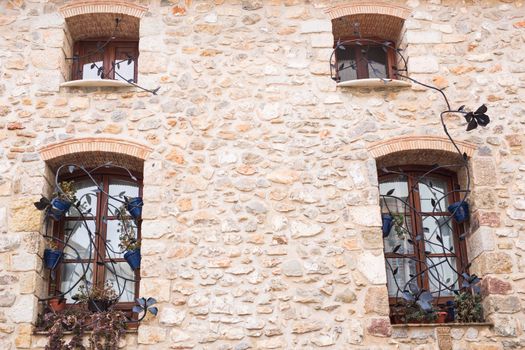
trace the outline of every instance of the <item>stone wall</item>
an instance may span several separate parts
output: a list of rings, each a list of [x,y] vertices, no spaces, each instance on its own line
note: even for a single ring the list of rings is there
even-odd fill
[[[488,105],[492,123],[467,134],[462,117],[446,117],[451,134],[473,150],[470,162],[473,178],[471,233],[467,241],[473,271],[483,277],[484,308],[491,326],[395,327],[390,326],[380,226],[376,162],[372,149],[380,142],[403,136],[408,148],[431,149],[420,136],[444,137],[438,114],[445,107],[439,95],[422,87],[365,89],[338,88],[329,76],[329,59],[333,44],[330,20],[324,10],[337,1],[313,0],[139,1],[148,10],[140,22],[139,84],[148,87],[162,86],[157,97],[134,88],[59,88],[67,76],[70,45],[64,18],[58,13],[63,1],[14,0],[0,3],[0,331],[1,349],[43,348],[47,338],[32,333],[38,309],[37,297],[46,295],[42,264],[41,215],[31,204],[49,188],[50,171],[38,149],[67,140],[86,137],[132,140],[153,150],[144,161],[144,195],[141,294],[158,298],[160,316],[144,323],[125,339],[130,349],[291,349],[304,348],[429,349],[440,348],[469,349],[517,349],[525,347],[523,303],[525,284],[525,136],[525,70],[524,66],[525,12],[522,1],[460,1],[439,0],[398,2],[412,10],[404,29],[410,76],[445,89],[454,107]]]

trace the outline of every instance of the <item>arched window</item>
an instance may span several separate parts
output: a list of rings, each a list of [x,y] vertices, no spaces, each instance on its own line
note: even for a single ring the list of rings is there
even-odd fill
[[[91,298],[80,300],[81,303],[87,303],[89,308],[91,299],[96,299],[97,295],[93,291],[102,288],[107,282],[115,293],[110,300],[113,308],[131,311],[139,292],[140,272],[140,255],[142,192],[144,162],[152,150],[146,146],[127,140],[103,137],[72,139],[45,146],[39,150],[42,157],[46,162],[49,187],[44,196],[50,199],[51,203],[45,198],[35,204],[40,209],[45,210],[46,216],[43,232],[46,238],[46,248],[43,255],[44,265],[49,272],[45,275],[49,286],[48,296],[41,301],[57,301],[65,297],[67,304],[72,306],[78,301],[73,298],[82,286]],[[61,203],[56,199],[64,199],[65,203]]]
[[[142,197],[142,174],[103,167],[95,171],[87,173],[82,170],[64,175],[58,174],[59,186],[71,188],[74,193],[76,205],[72,205],[66,213],[53,223],[53,234],[59,246],[63,246],[63,258],[55,270],[56,278],[50,280],[50,295],[57,295],[64,293],[68,304],[73,304],[81,286],[86,285],[88,289],[103,288],[105,284],[111,285],[118,298],[118,309],[131,309],[138,294],[140,273],[138,268],[133,270],[124,258],[127,247],[122,245],[122,233],[130,233],[139,245],[141,221],[140,217],[133,218],[126,207],[126,199]]]
[[[462,286],[462,272],[467,268],[466,250],[463,239],[464,227],[452,218],[448,209],[450,205],[460,200],[461,194],[456,175],[452,171],[425,166],[386,167],[379,171],[379,180],[380,202],[383,220],[383,235],[388,291],[393,323],[419,321],[416,315],[399,315],[408,311],[398,305],[417,297],[424,291],[430,292],[433,298],[432,305],[435,310],[447,311],[454,299],[454,295]]]
[[[398,79],[396,74],[397,70],[403,71],[406,67],[404,61],[400,61],[396,56],[396,50],[400,48],[403,40],[403,28],[405,20],[410,14],[410,9],[396,4],[377,2],[366,3],[356,2],[336,5],[326,10],[332,21],[332,31],[334,39],[334,54],[331,58],[331,69],[332,77],[336,82],[341,83],[361,79],[378,79],[383,80]]]
[[[139,52],[138,48],[140,19],[144,16],[147,8],[133,3],[98,0],[87,0],[85,1],[68,3],[60,8],[60,12],[65,17],[67,42],[63,49],[68,60],[69,79],[77,84],[82,84],[77,81],[90,81],[94,84],[107,84],[104,86],[119,86],[109,81],[132,82],[137,83],[138,69],[138,60]],[[76,86],[71,84],[66,86]]]

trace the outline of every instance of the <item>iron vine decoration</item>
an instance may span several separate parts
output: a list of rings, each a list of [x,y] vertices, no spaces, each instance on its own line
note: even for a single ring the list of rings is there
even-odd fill
[[[137,58],[130,55],[126,53],[127,58],[115,62],[111,62],[111,68],[108,72],[108,74],[113,72],[119,77],[131,85],[136,87],[144,91],[152,93],[153,95],[157,95],[157,93],[160,89],[160,86],[154,89],[148,89],[141,86],[136,83],[133,78],[127,79],[118,72],[115,68],[120,68],[120,65],[125,63],[130,66]],[[81,56],[77,55],[73,55],[73,57],[66,57],[66,60],[70,60],[74,62],[79,63],[81,59],[90,58],[97,54],[104,52],[104,48],[111,42],[116,39],[116,35],[119,29],[119,25],[122,19],[118,18],[115,18],[115,27],[112,33],[108,39],[104,42],[98,42],[95,50]],[[104,72],[104,67],[97,64],[95,60],[92,59],[90,69],[97,68],[97,74],[102,80],[105,77]]]
[[[96,218],[97,214],[91,212],[93,208],[89,208],[92,202],[92,197],[100,201],[103,193],[108,200],[103,204],[110,216],[115,216],[124,221],[133,219],[136,223],[139,218],[142,202],[132,201],[141,197],[133,198],[128,197],[124,191],[115,196],[106,191],[93,175],[98,170],[103,168],[124,170],[128,175],[131,182],[136,182],[137,178],[127,168],[113,164],[109,162],[88,171],[82,165],[72,164],[64,164],[58,168],[55,178],[55,197],[51,200],[43,196],[39,201],[34,203],[36,208],[45,212],[44,230],[44,238],[56,246],[59,251],[58,256],[49,264],[49,258],[44,253],[44,261],[47,268],[51,270],[50,276],[52,280],[56,280],[56,268],[62,259],[67,255],[68,260],[81,268],[76,280],[71,279],[70,288],[55,295],[45,298],[40,298],[41,303],[56,298],[64,298],[80,286],[89,293],[97,288],[87,277],[90,265],[96,260],[98,265],[104,265],[104,269],[113,275],[116,286],[116,291],[107,305],[93,304],[87,304],[91,311],[96,312],[111,310],[124,293],[128,283],[134,283],[138,281],[120,273],[117,268],[117,261],[110,257],[126,253],[130,246],[137,243],[135,233],[131,225],[126,225],[119,221],[121,238],[126,237],[125,245],[120,245],[121,250],[115,250],[109,239],[101,237],[100,233],[91,229],[88,222]],[[71,198],[64,187],[64,182],[60,182],[59,179],[65,171],[72,173],[77,171],[83,174],[94,190],[83,194],[80,198]],[[132,308],[132,312],[137,314],[136,318],[127,317],[126,323],[137,323],[143,320],[149,312],[157,316],[158,308],[153,305],[157,302],[153,297],[146,298],[142,297],[136,299],[136,305]],[[75,225],[63,239],[58,238],[51,231],[51,221],[59,221],[71,209],[80,219],[74,221]],[[84,247],[88,253],[87,257],[82,255],[73,243],[75,235],[83,235],[88,237],[89,247]],[[96,244],[96,240],[102,240],[102,249]],[[79,302],[78,296],[72,296],[75,303]],[[89,328],[93,324],[84,324],[82,328]],[[101,219],[106,224],[108,220],[104,215]],[[139,266],[134,266],[130,265],[131,269],[135,270]],[[121,204],[118,207],[110,202]]]
[[[390,235],[397,234],[396,245],[388,253],[385,243],[385,253],[395,256],[395,260],[403,260],[421,266],[420,271],[404,275],[399,271],[400,267],[391,265],[389,258],[385,258],[386,267],[395,285],[388,288],[395,288],[395,299],[401,301],[399,306],[414,307],[426,314],[436,313],[434,305],[441,295],[459,295],[463,292],[475,294],[479,293],[479,277],[467,273],[471,263],[464,264],[459,271],[456,262],[459,257],[453,246],[447,246],[442,231],[448,230],[459,241],[465,240],[465,235],[452,231],[452,218],[461,226],[468,218],[468,205],[467,200],[470,193],[470,174],[467,154],[463,153],[448,131],[444,118],[447,114],[462,115],[467,123],[467,133],[479,126],[486,127],[490,122],[486,106],[482,105],[474,111],[469,111],[463,106],[453,109],[443,89],[419,81],[407,75],[407,62],[402,49],[396,48],[392,42],[362,38],[359,32],[359,23],[354,24],[354,34],[357,38],[343,41],[338,40],[330,57],[330,71],[333,80],[340,82],[340,72],[349,69],[357,70],[359,64],[366,64],[371,74],[380,79],[387,85],[392,79],[386,79],[368,55],[370,47],[381,47],[386,54],[390,49],[394,52],[398,62],[403,64],[403,69],[392,66],[395,75],[437,92],[442,96],[447,108],[440,113],[440,120],[444,132],[458,154],[458,161],[451,164],[435,164],[432,169],[421,175],[414,176],[400,169],[382,168],[383,173],[406,180],[410,178],[413,184],[403,196],[396,193],[394,188],[380,195],[383,213],[383,237],[388,240]],[[431,181],[432,176],[444,169],[464,170],[466,175],[465,188],[457,188],[441,191]],[[420,186],[425,186],[425,191],[432,194],[430,201],[433,213],[423,212],[411,204],[408,198],[413,198],[414,193],[420,191]],[[425,227],[419,227],[420,232],[412,232],[411,225],[408,221],[410,217],[418,218],[421,223],[423,218],[434,221],[435,229],[431,232],[424,232]],[[350,46],[356,50],[361,50],[360,60],[355,59],[337,62],[337,52],[347,50]],[[425,253],[419,260],[417,254],[403,255],[404,248],[411,246],[414,252],[423,245]],[[462,199],[446,208],[442,207],[445,200],[456,194]],[[430,254],[429,249],[443,254],[444,258],[433,260],[426,257]],[[422,281],[426,275],[428,281],[434,284],[428,290],[423,288],[418,281]],[[447,208],[451,216],[439,216],[435,213],[446,212]],[[453,272],[453,277],[445,275],[446,270]],[[388,203],[394,203],[400,213]],[[449,319],[454,318],[453,313]]]

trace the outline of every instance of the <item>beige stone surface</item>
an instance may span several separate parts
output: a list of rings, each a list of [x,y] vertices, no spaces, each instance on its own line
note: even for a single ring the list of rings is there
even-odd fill
[[[12,232],[37,232],[40,230],[41,222],[41,212],[34,207],[33,203],[39,200],[41,198],[34,196],[27,196],[22,198],[14,199],[11,201],[8,220],[8,229]]]
[[[37,314],[42,308],[36,297],[47,296],[49,271],[42,269],[42,215],[32,203],[54,191],[43,175],[52,180],[57,158],[83,144],[98,155],[105,144],[122,153],[140,152],[133,165],[144,163],[141,296],[157,298],[160,316],[143,321],[136,334],[127,334],[121,348],[138,349],[318,349],[429,350],[438,348],[435,326],[399,327],[390,325],[377,181],[376,158],[389,165],[410,160],[427,165],[451,161],[453,149],[440,127],[439,113],[445,106],[438,93],[401,80],[387,86],[380,80],[354,81],[343,87],[330,79],[329,59],[334,43],[330,14],[324,11],[336,2],[324,0],[300,0],[134,1],[130,8],[141,9],[138,84],[150,89],[160,86],[157,97],[121,81],[69,81],[71,45],[67,26],[58,9],[65,1],[9,1],[0,4],[0,296],[0,349],[43,349],[47,337],[32,333]],[[407,75],[446,91],[452,108],[488,106],[492,123],[467,133],[463,117],[446,114],[447,129],[469,158],[471,220],[464,225],[470,272],[481,276],[484,307],[494,327],[449,325],[452,349],[500,350],[524,345],[522,304],[525,272],[525,250],[524,57],[525,6],[519,1],[501,0],[456,2],[433,0],[393,1],[383,6],[404,6],[407,16],[399,43],[409,58]],[[97,142],[106,138],[123,142]],[[61,143],[54,151],[45,147]],[[96,156],[84,161],[92,165]]]

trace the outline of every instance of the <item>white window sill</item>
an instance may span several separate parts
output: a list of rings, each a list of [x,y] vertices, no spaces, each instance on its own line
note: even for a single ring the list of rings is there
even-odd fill
[[[492,323],[488,322],[465,323],[450,322],[446,323],[422,323],[392,324],[392,327],[396,328],[415,327],[492,327],[493,325]]]
[[[362,79],[350,80],[337,83],[337,87],[349,87],[362,88],[393,87],[411,87],[412,85],[411,83],[403,80],[389,79],[369,78],[371,79]]]
[[[60,87],[132,87],[132,85],[127,82],[118,80],[108,79],[88,79],[84,80],[76,80],[65,82],[60,84]]]

